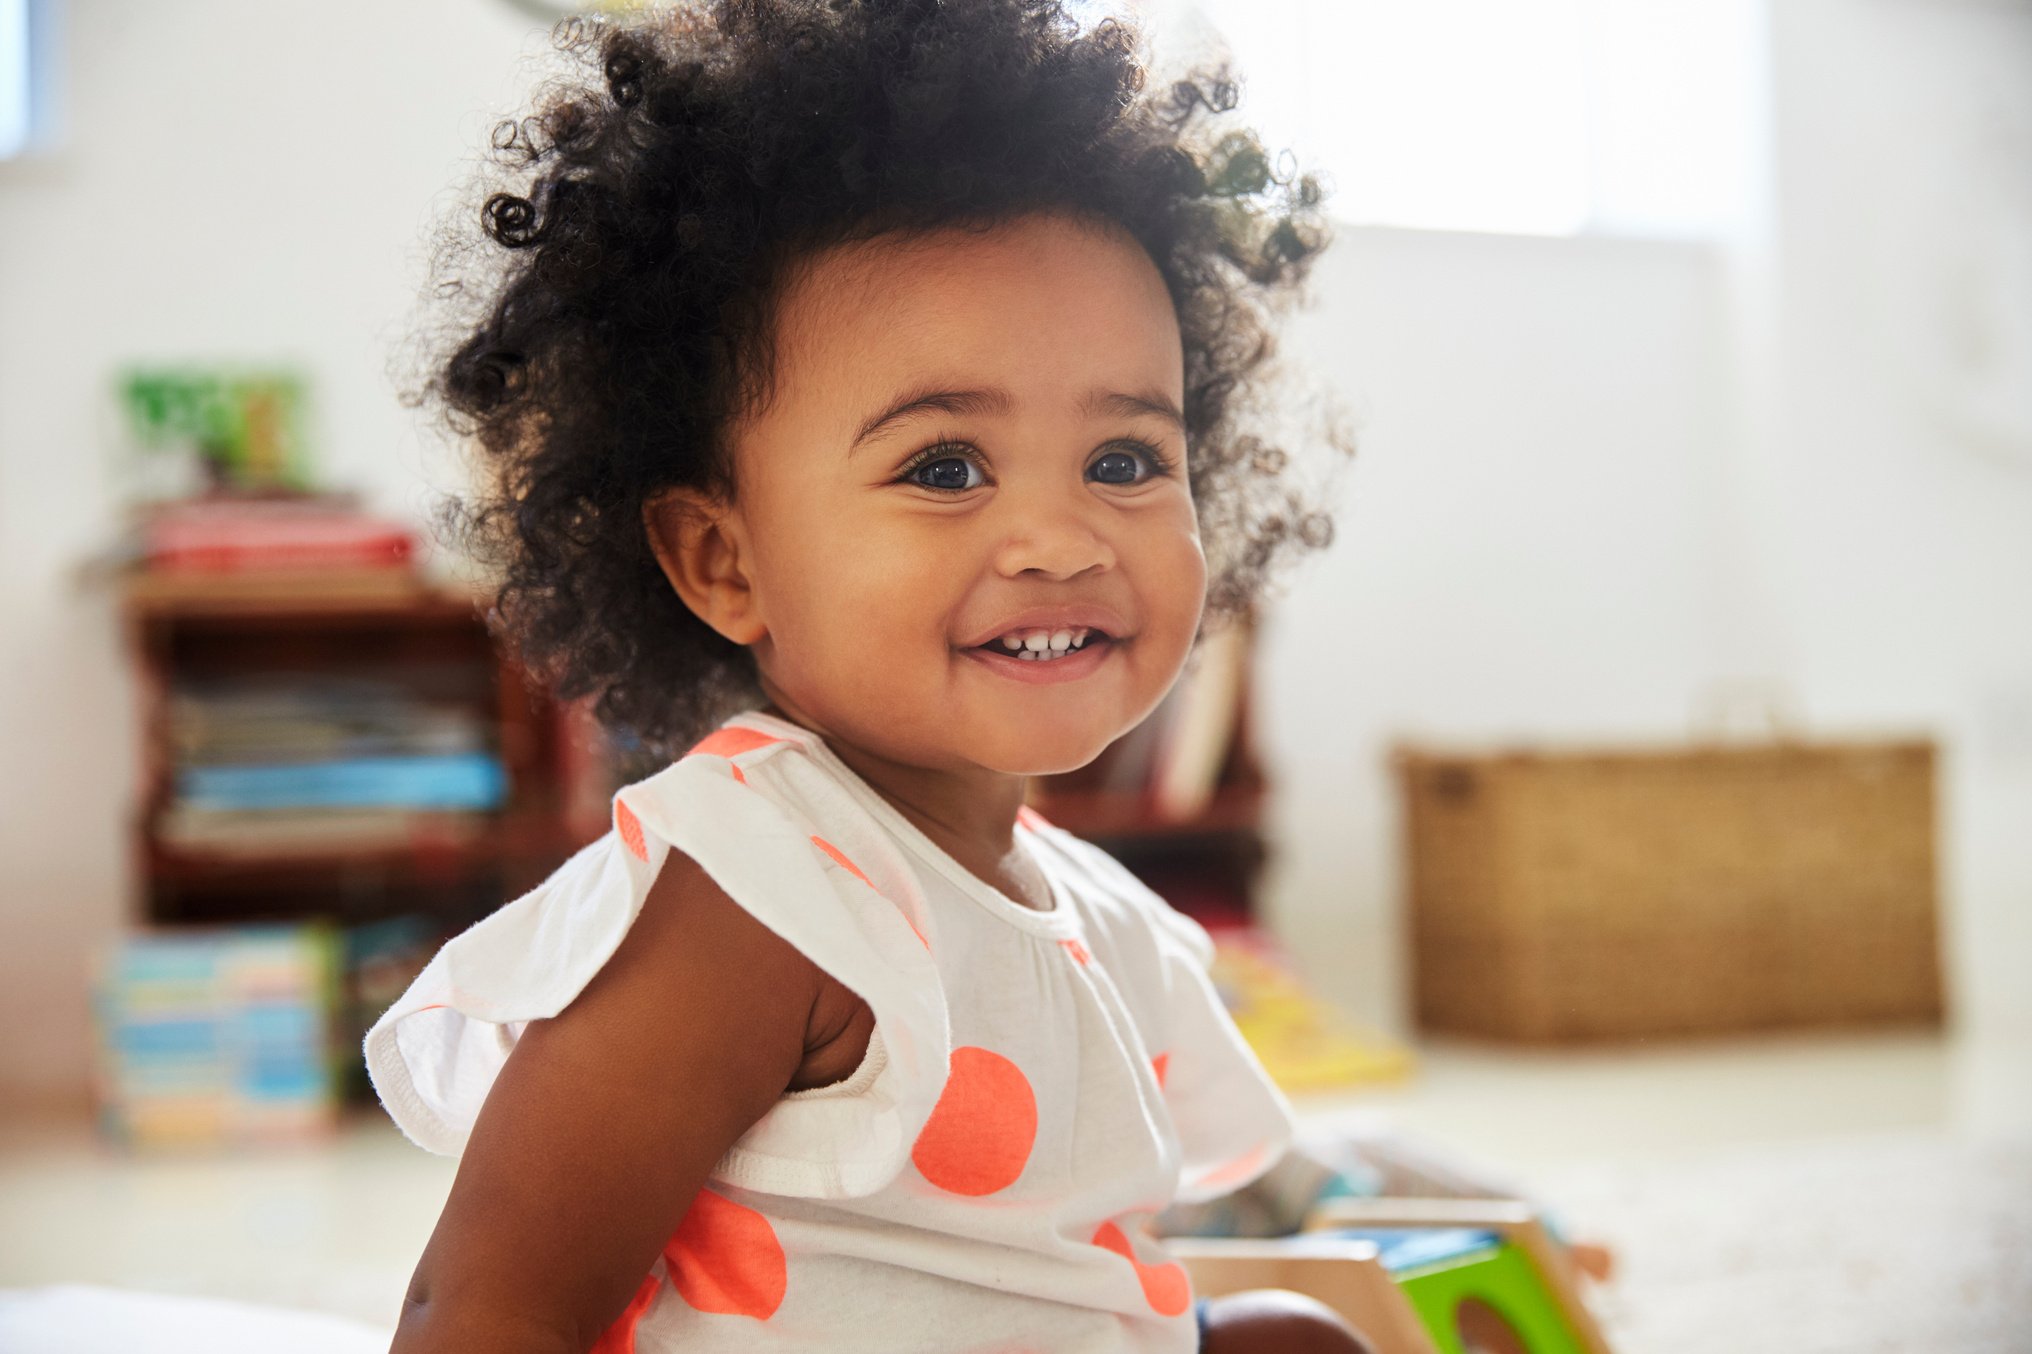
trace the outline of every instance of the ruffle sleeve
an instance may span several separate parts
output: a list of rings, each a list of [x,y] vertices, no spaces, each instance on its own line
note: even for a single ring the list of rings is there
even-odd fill
[[[673,848],[690,857],[744,908],[868,1003],[876,1020],[862,1066],[841,1083],[786,1094],[734,1144],[711,1173],[720,1182],[768,1193],[811,1198],[855,1198],[880,1190],[900,1172],[944,1085],[951,1048],[946,1003],[935,965],[919,926],[842,853],[770,791],[771,760],[799,755],[780,745],[739,759],[694,753],[615,796],[613,830],[578,853],[541,885],[450,940],[366,1036],[364,1051],[371,1080],[390,1116],[413,1142],[440,1155],[462,1153],[487,1093],[527,1021],[557,1016],[614,953]]]
[[[1212,1199],[1244,1186],[1268,1170],[1288,1150],[1296,1125],[1290,1105],[1238,1030],[1210,976],[1215,944],[1203,926],[1151,893],[1147,908],[1157,935],[1166,1008],[1171,1037],[1161,1088],[1180,1143],[1183,1158],[1177,1201],[1191,1203]]]
[[[1276,1163],[1294,1139],[1295,1121],[1289,1103],[1238,1030],[1210,975],[1216,947],[1206,928],[1189,916],[1178,911],[1112,855],[1074,835],[1034,817],[1029,821],[1042,839],[1059,848],[1110,905],[1109,911],[1126,919],[1134,939],[1108,945],[1120,967],[1116,977],[1133,1008],[1153,1058],[1155,1077],[1181,1149],[1178,1202],[1201,1202],[1243,1187]]]

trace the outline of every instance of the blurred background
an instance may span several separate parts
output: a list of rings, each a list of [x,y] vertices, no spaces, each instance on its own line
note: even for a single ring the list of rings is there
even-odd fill
[[[1203,0],[1141,8],[1161,60],[1226,46],[1241,63],[1250,118],[1330,182],[1338,235],[1282,348],[1293,370],[1353,412],[1359,454],[1332,486],[1339,535],[1133,739],[1038,797],[1047,815],[1107,845],[1223,938],[1223,993],[1312,1126],[1329,1135],[1391,1135],[1538,1204],[1615,1256],[1587,1296],[1618,1350],[2032,1350],[2032,5],[2014,0]],[[461,471],[395,396],[431,226],[475,169],[494,121],[524,108],[562,9],[527,0],[301,5],[0,0],[0,873],[0,1252],[0,1291],[79,1283],[301,1308],[386,1328],[451,1178],[362,1102],[357,1034],[437,943],[598,833],[629,755],[527,686],[490,641],[424,524]]]

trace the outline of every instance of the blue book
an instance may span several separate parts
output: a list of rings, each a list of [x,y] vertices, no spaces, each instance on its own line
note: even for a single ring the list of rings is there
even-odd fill
[[[498,758],[482,754],[467,754],[366,758],[307,763],[205,766],[187,767],[177,773],[177,791],[184,804],[223,811],[274,808],[397,808],[478,810],[499,807],[507,796],[507,776]]]

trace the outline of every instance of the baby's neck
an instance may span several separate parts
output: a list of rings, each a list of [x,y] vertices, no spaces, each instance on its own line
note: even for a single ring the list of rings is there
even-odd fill
[[[1051,906],[1047,890],[1029,857],[1015,843],[1014,826],[1027,789],[1028,778],[983,770],[973,775],[913,766],[876,755],[824,730],[771,702],[762,712],[818,733],[835,756],[941,849],[978,878],[1020,902],[1045,910]]]

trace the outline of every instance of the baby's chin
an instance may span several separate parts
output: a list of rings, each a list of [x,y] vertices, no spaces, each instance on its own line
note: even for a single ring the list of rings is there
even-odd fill
[[[1079,770],[1093,762],[1128,729],[1109,726],[1088,731],[1062,727],[1053,730],[1007,729],[974,740],[967,757],[977,765],[1009,775],[1027,777],[1051,776]]]
[[[966,682],[948,686],[864,691],[854,711],[815,709],[816,726],[870,754],[894,764],[960,774],[986,772],[1013,777],[1054,776],[1087,767],[1136,726],[1158,704],[1156,695],[1140,700],[1115,673],[1091,684],[1038,685],[982,681],[976,672]],[[889,717],[870,720],[864,712],[870,709],[893,711]]]

